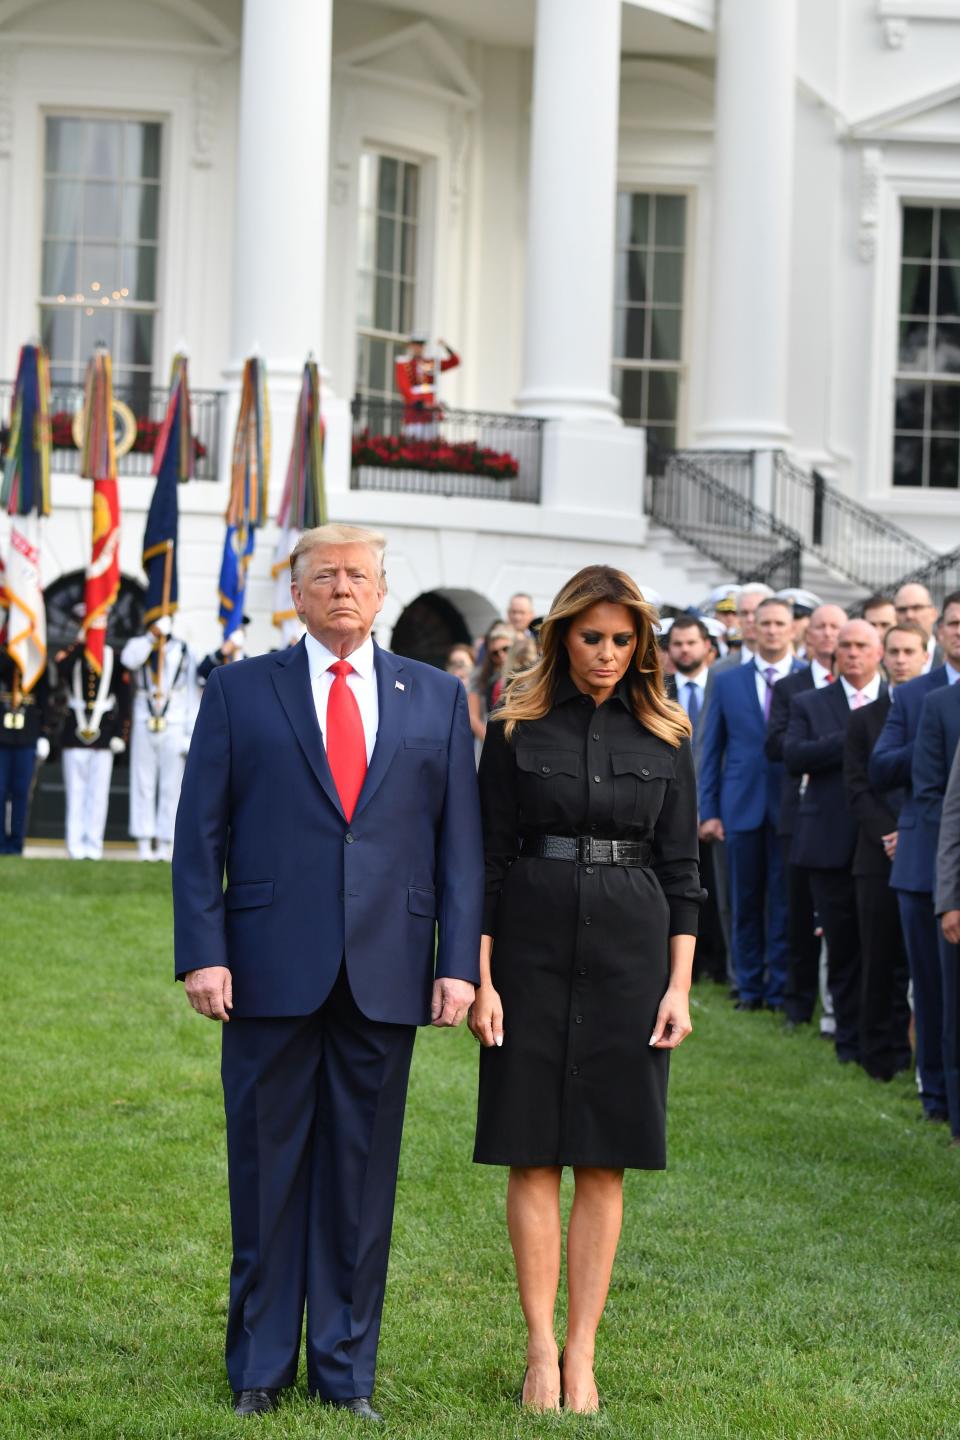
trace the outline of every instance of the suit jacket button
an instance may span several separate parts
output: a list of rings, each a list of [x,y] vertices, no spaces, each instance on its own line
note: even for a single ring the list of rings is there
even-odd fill
[[[348,845],[354,843],[355,836],[351,832],[347,832],[345,836],[345,841]]]

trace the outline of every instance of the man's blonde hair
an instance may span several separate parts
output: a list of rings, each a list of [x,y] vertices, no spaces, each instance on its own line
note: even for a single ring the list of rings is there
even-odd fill
[[[378,532],[342,523],[330,523],[303,531],[290,556],[291,579],[298,584],[307,558],[315,549],[328,546],[364,545],[372,552],[376,563],[376,577],[381,587],[386,588],[384,564],[386,537]]]

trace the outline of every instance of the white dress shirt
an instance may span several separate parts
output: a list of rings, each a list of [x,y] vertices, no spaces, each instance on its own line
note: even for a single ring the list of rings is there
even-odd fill
[[[702,715],[705,696],[706,685],[709,672],[709,666],[703,666],[700,671],[692,675],[682,675],[678,672],[675,677],[678,696],[685,711],[689,714],[690,702],[690,691],[686,688],[691,682],[698,687],[700,704],[698,716]]]
[[[765,673],[769,665],[777,672],[772,684],[776,684],[787,675],[791,673],[795,657],[789,652],[780,662],[766,662],[758,655],[753,657],[756,669],[756,683],[757,697],[762,711],[766,712],[767,681]]]
[[[373,641],[369,635],[359,648],[346,657],[353,670],[347,676],[346,683],[356,698],[363,726],[368,766],[372,756],[378,731],[379,715]],[[314,704],[323,741],[326,749],[326,725],[329,694],[335,677],[329,668],[340,659],[307,631],[304,637]]]
[[[817,660],[813,659],[810,663],[810,667],[815,689],[821,689],[833,682],[832,672],[825,667]]]
[[[741,644],[740,655],[740,664],[749,664],[753,662],[754,658],[754,653],[746,644]]]
[[[945,668],[948,686],[954,684],[960,678],[960,674],[949,662],[945,662]]]
[[[874,702],[878,698],[881,681],[881,677],[878,672],[873,678],[860,692],[844,677],[840,677],[839,682],[843,687],[850,709],[861,708],[864,704]],[[865,697],[858,706],[854,701],[858,693]]]

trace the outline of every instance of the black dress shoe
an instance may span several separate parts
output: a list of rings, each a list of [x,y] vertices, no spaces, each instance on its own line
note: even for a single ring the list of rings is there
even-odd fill
[[[276,1408],[279,1390],[275,1388],[250,1388],[234,1392],[234,1410],[237,1415],[246,1417],[270,1412]]]
[[[369,1397],[355,1397],[348,1399],[334,1399],[324,1401],[327,1405],[351,1412],[360,1418],[379,1424],[385,1423],[385,1418],[382,1413],[373,1408]]]

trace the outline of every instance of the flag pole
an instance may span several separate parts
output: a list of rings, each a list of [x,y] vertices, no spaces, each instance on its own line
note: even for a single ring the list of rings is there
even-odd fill
[[[172,583],[172,569],[174,548],[172,540],[168,540],[165,552],[162,598],[162,615],[167,617]],[[161,633],[158,651],[157,673],[155,691],[155,699],[158,706],[162,703],[164,693],[163,688],[163,678],[166,642],[166,633]]]

